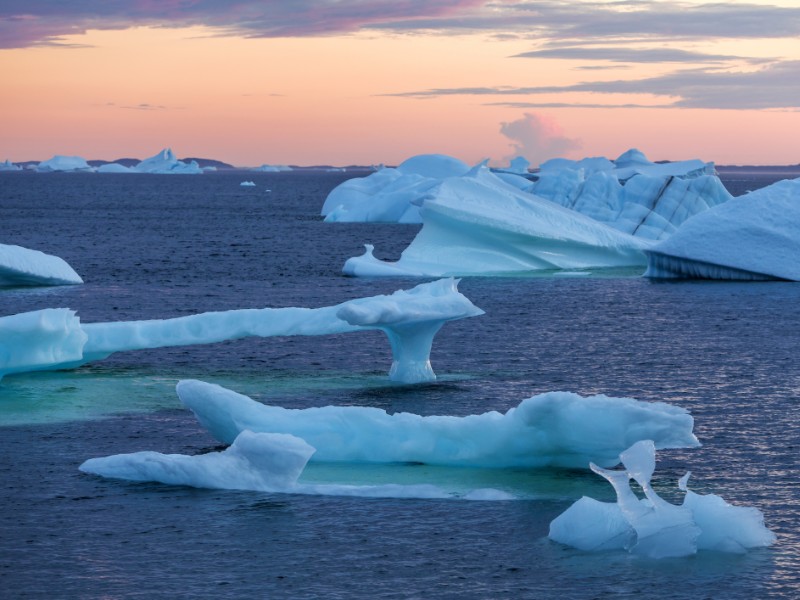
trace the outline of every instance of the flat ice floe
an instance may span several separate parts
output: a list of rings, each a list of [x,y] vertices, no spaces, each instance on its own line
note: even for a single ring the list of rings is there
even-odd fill
[[[355,299],[333,306],[314,309],[301,307],[249,309],[205,313],[172,319],[107,323],[82,324],[74,312],[68,309],[47,309],[0,318],[0,331],[5,332],[0,338],[0,375],[41,370],[53,370],[73,368],[121,351],[212,343],[252,336],[263,337],[301,335],[323,335],[379,329],[386,334],[392,348],[393,362],[389,375],[391,380],[408,384],[436,379],[430,363],[430,352],[435,334],[448,321],[480,315],[484,313],[458,291],[456,280],[446,279],[417,286],[410,290],[399,290],[393,294]]]
[[[19,285],[30,286],[68,285],[84,283],[82,279],[67,262],[57,256],[46,254],[40,251],[13,245],[0,244],[0,286],[15,286]]]
[[[315,449],[303,440],[294,436],[285,434],[255,433],[244,430],[225,451],[192,456],[173,454],[169,455],[149,451],[89,459],[79,467],[81,471],[106,477],[134,481],[151,481],[174,485],[185,485],[190,487],[317,495],[355,496],[362,497],[446,499],[455,497],[476,500],[508,500],[514,497],[502,491],[491,489],[480,489],[458,496],[433,485],[347,485],[302,483],[298,480]]]
[[[693,419],[685,409],[663,403],[649,403],[627,398],[612,398],[602,395],[583,397],[569,392],[550,392],[527,399],[505,413],[493,411],[464,417],[448,416],[424,416],[408,413],[389,414],[379,408],[336,406],[302,409],[289,409],[265,405],[217,385],[194,380],[183,380],[177,386],[177,392],[183,404],[194,412],[200,423],[220,442],[231,445],[243,431],[290,434],[304,440],[317,450],[311,460],[323,462],[390,463],[413,462],[446,466],[503,468],[514,467],[540,468],[546,467],[584,468],[591,462],[611,466],[619,463],[619,453],[638,440],[653,439],[659,448],[695,447],[700,444],[692,433]]]
[[[653,489],[650,484],[655,467],[655,446],[651,440],[643,440],[635,444],[619,456],[625,470],[613,471],[604,469],[592,464],[591,468],[613,485],[617,495],[617,503],[603,503],[587,497],[581,498],[551,523],[549,537],[555,541],[587,551],[622,550],[650,558],[665,558],[694,555],[699,549],[735,553],[742,553],[751,548],[769,546],[775,542],[776,536],[765,527],[762,513],[757,508],[732,506],[716,495],[699,495],[687,489],[689,472],[679,482],[679,488],[686,493],[682,505],[674,505],[662,499]],[[630,479],[634,479],[644,491],[645,499],[640,499],[630,487]]]
[[[686,278],[752,280],[780,279],[800,281],[800,179],[781,181],[736,198],[689,219],[673,236],[649,249],[646,276],[656,278]]]
[[[545,199],[527,193],[503,181],[484,167],[477,167],[464,176],[447,178],[438,185],[434,193],[420,204],[423,228],[395,263],[376,259],[369,244],[365,255],[348,259],[343,268],[345,274],[357,276],[390,276],[405,275],[431,277],[454,275],[516,274],[542,270],[645,266],[646,262],[644,251],[652,245],[651,241],[624,233],[589,217]]]

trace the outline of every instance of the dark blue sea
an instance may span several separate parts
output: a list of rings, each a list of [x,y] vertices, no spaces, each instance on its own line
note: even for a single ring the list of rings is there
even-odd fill
[[[487,314],[446,325],[435,339],[431,360],[439,381],[421,386],[392,386],[385,377],[392,358],[381,332],[309,338],[248,339],[212,345],[123,353],[73,371],[9,376],[0,381],[0,598],[287,598],[740,599],[800,597],[800,287],[797,283],[652,282],[627,271],[600,277],[469,278],[458,288]],[[617,552],[586,554],[547,540],[549,522],[583,494],[611,501],[611,487],[589,471],[436,469],[420,465],[312,468],[304,476],[338,483],[413,482],[510,489],[524,499],[492,502],[321,497],[198,489],[103,479],[77,471],[86,458],[144,450],[198,455],[218,446],[179,403],[173,387],[183,377],[219,383],[264,402],[289,407],[332,405],[375,406],[391,411],[461,415],[508,409],[533,394],[559,390],[669,402],[692,411],[701,449],[659,452],[655,485],[667,498],[675,501],[676,479],[691,469],[693,490],[760,508],[778,540],[775,546],[741,555],[702,553],[692,558],[652,561]],[[85,278],[84,286],[0,290],[0,316],[51,307],[75,308],[83,322],[167,318],[211,310],[292,306],[318,307],[416,285],[413,279],[355,279],[341,276],[342,263],[370,241],[381,258],[396,259],[417,231],[416,225],[324,224],[318,214],[327,192],[351,173],[294,172],[184,176],[9,173],[0,175],[0,242],[38,249],[64,258]],[[723,179],[736,194],[762,186],[778,176],[741,174]],[[256,188],[240,188],[242,179],[254,180]]]

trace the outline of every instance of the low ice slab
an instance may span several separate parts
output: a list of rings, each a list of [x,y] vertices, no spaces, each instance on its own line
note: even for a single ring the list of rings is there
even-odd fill
[[[800,179],[781,181],[731,200],[687,220],[672,237],[650,248],[648,252],[648,268],[644,276],[655,278],[682,278],[756,280],[778,279],[800,281]]]
[[[93,172],[92,168],[83,157],[77,156],[73,156],[55,155],[53,158],[39,163],[36,168],[37,172],[43,173],[52,172]]]
[[[297,482],[315,449],[303,440],[292,435],[243,431],[225,451],[193,456],[161,453],[148,451],[89,459],[79,467],[80,471],[105,477],[133,481],[144,481],[204,488],[319,495],[408,498],[453,498],[454,495],[434,485],[400,485],[394,484],[363,486],[328,484],[305,484]],[[505,500],[513,498],[509,494],[496,490],[482,489],[459,496],[468,499],[493,500]]]
[[[430,364],[430,353],[434,336],[446,321],[480,315],[484,313],[457,290],[457,280],[447,279],[419,285],[410,290],[400,290],[392,294],[356,299],[338,305],[314,309],[297,307],[253,309],[212,312],[172,319],[124,322],[84,324],[69,309],[49,309],[0,318],[0,331],[21,328],[28,332],[0,354],[0,375],[37,370],[73,368],[91,361],[106,358],[114,352],[176,346],[213,343],[252,336],[260,337],[334,334],[376,329],[384,331],[392,347],[393,361],[389,376],[394,382],[413,383],[435,380],[435,375]],[[68,353],[62,340],[71,340]],[[37,330],[37,323],[42,325],[43,331]],[[47,364],[46,356],[53,359]]]
[[[617,495],[617,503],[603,503],[587,497],[581,498],[551,523],[549,537],[555,541],[587,551],[622,550],[651,558],[662,558],[688,556],[702,550],[742,553],[751,548],[769,546],[775,542],[775,535],[765,527],[762,514],[757,508],[732,506],[716,495],[699,495],[687,489],[688,473],[679,481],[679,488],[686,492],[682,505],[674,505],[662,499],[653,489],[650,483],[655,467],[655,446],[652,440],[643,440],[635,444],[619,456],[625,470],[610,471],[591,463],[592,470],[604,477],[613,485]],[[640,499],[630,487],[630,479],[634,479],[642,488],[646,498]]]
[[[692,433],[693,419],[684,409],[663,403],[646,403],[627,398],[612,398],[601,395],[586,397],[566,392],[552,392],[532,397],[503,414],[495,411],[463,417],[449,416],[424,416],[408,413],[389,414],[379,408],[330,406],[297,410],[265,405],[220,386],[195,380],[185,380],[178,383],[177,392],[183,404],[194,412],[200,423],[220,442],[230,444],[245,430],[269,433],[286,433],[302,438],[317,449],[313,460],[324,462],[357,462],[380,463],[415,462],[438,465],[500,468],[515,467],[550,467],[583,468],[591,461],[608,466],[617,465],[619,453],[637,440],[654,439],[660,448],[694,447],[700,444]]]
[[[0,286],[20,285],[33,286],[64,285],[81,284],[83,280],[66,261],[57,256],[46,254],[42,252],[14,245],[0,244]]]
[[[424,226],[404,252],[398,262],[386,262],[375,258],[369,244],[365,254],[348,260],[342,269],[345,274],[356,276],[380,276],[509,275],[542,270],[645,266],[646,260],[643,250],[651,246],[652,242],[619,231],[582,214],[520,190],[506,183],[483,167],[475,167],[469,175],[445,179],[420,206]]]

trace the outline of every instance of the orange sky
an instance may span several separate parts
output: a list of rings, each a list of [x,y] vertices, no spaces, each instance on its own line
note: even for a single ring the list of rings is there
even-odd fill
[[[295,164],[395,164],[414,154],[437,152],[451,154],[471,163],[487,158],[501,165],[518,149],[536,165],[555,153],[573,158],[602,155],[613,158],[630,147],[638,147],[653,160],[700,158],[722,164],[800,164],[800,111],[797,106],[715,107],[712,102],[727,102],[737,89],[722,87],[719,101],[713,89],[686,109],[668,106],[681,97],[636,90],[599,93],[592,87],[607,82],[647,80],[698,67],[698,63],[667,61],[641,63],[555,57],[512,57],[542,47],[538,40],[523,35],[496,37],[496,31],[473,31],[461,34],[372,30],[316,36],[247,39],[204,26],[170,28],[140,27],[89,31],[61,38],[61,44],[0,49],[0,160],[44,160],[57,153],[93,158],[147,157],[170,145],[178,156],[212,157],[244,167],[270,163]],[[783,37],[768,40],[696,39],[679,43],[626,42],[626,48],[675,48],[735,58],[711,62],[712,75],[722,74],[721,83],[731,85],[723,74],[776,70],[769,85],[783,86],[779,77],[791,77],[794,61],[800,61],[800,40]],[[517,122],[521,138],[502,133],[502,124]],[[789,66],[785,76],[775,65],[776,57]],[[590,83],[588,89],[553,89]]]

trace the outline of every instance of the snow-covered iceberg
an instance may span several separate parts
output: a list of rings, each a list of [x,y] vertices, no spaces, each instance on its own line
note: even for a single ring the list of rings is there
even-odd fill
[[[0,162],[0,172],[7,171],[18,171],[23,170],[21,166],[13,164],[8,158],[4,162]]]
[[[379,329],[386,334],[392,349],[393,361],[389,374],[390,380],[407,383],[435,380],[430,361],[430,352],[434,337],[444,322],[484,314],[457,290],[457,280],[447,279],[420,285],[410,290],[400,290],[392,294],[356,299],[333,306],[314,309],[297,307],[232,310],[161,320],[82,324],[73,311],[66,309],[47,309],[0,318],[0,331],[21,331],[16,337],[0,337],[0,375],[38,370],[52,370],[73,368],[121,351],[212,343],[251,336],[264,337],[300,335],[322,335]]]
[[[99,166],[96,170],[97,173],[135,173],[135,170],[118,163],[109,163]]]
[[[583,397],[569,392],[551,392],[532,397],[504,413],[494,411],[465,417],[447,416],[424,416],[408,413],[389,414],[379,408],[330,406],[297,410],[265,405],[220,386],[193,380],[178,382],[177,392],[183,404],[194,412],[200,423],[219,441],[229,445],[245,430],[267,433],[287,433],[303,439],[316,449],[313,460],[323,462],[356,462],[379,463],[413,462],[449,466],[502,468],[509,467],[539,468],[544,467],[584,468],[591,461],[608,466],[617,465],[619,453],[637,440],[654,439],[659,448],[693,447],[700,445],[692,432],[693,419],[684,409],[663,403],[649,403],[627,398],[612,398],[602,395]]]
[[[525,192],[503,181],[481,165],[463,176],[444,179],[419,207],[423,222],[422,229],[396,262],[387,262],[376,259],[369,244],[365,255],[348,259],[343,268],[345,274],[357,276],[391,276],[404,275],[434,277],[446,275],[510,275],[539,270],[646,266],[644,251],[652,242],[619,231],[582,214]]]
[[[656,278],[685,278],[755,280],[779,279],[800,281],[800,179],[784,180],[736,198],[687,220],[674,235],[649,249],[646,276]]]
[[[456,496],[434,485],[348,485],[303,483],[298,481],[309,459],[316,450],[300,438],[285,434],[256,433],[244,431],[233,442],[231,446],[223,451],[191,456],[174,454],[168,455],[149,451],[89,459],[78,467],[81,471],[106,477],[134,481],[153,481],[171,485],[183,485],[200,488],[244,490],[278,493],[372,497],[413,498],[458,498],[482,500],[507,500],[513,497],[499,490],[483,489]]]
[[[58,256],[51,255],[38,251],[14,245],[0,244],[0,286],[34,285],[32,286],[68,285],[84,283],[81,278],[68,263]]]
[[[716,175],[713,164],[695,160],[666,163],[651,163],[639,150],[631,149],[613,162],[601,157],[572,161],[565,159],[554,159],[541,165],[537,180],[527,191],[579,212],[628,234],[654,240],[665,239],[674,233],[681,224],[689,218],[733,198]]]
[[[687,489],[688,473],[679,481],[679,488],[686,493],[682,505],[674,505],[662,499],[651,487],[651,480],[655,467],[655,446],[650,439],[638,442],[619,455],[625,469],[620,471],[610,471],[592,464],[592,470],[607,479],[613,486],[617,495],[617,503],[603,503],[587,497],[581,498],[551,523],[549,537],[555,541],[587,551],[622,550],[650,558],[678,557],[692,555],[701,550],[742,553],[751,548],[769,546],[775,542],[775,535],[765,527],[762,513],[757,508],[732,506],[716,495],[699,495]],[[634,479],[644,491],[645,499],[640,499],[630,487],[630,479]]]
[[[133,169],[136,173],[167,174],[202,174],[203,170],[195,160],[188,163],[178,160],[175,156],[171,148],[166,148],[157,154],[138,163]]]
[[[419,223],[421,220],[416,202],[426,197],[433,188],[444,178],[463,175],[471,169],[468,165],[453,157],[437,154],[412,156],[395,168],[383,168],[365,177],[351,179],[344,182],[331,191],[324,202],[321,212],[327,222],[339,221],[348,222],[386,222]]]
[[[70,156],[57,155],[46,161],[40,162],[36,168],[37,172],[45,173],[50,172],[92,172],[93,168],[89,165],[85,159],[79,156]]]

